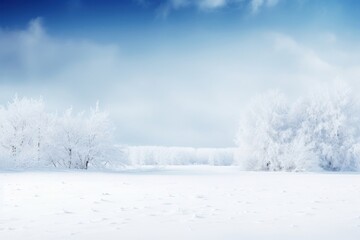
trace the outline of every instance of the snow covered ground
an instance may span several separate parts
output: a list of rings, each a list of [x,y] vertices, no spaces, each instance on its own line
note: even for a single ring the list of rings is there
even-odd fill
[[[360,239],[360,175],[353,173],[296,173],[274,172],[241,172],[235,167],[182,166],[155,169],[127,170],[119,173],[111,172],[0,172],[0,239],[40,239],[44,240],[69,239],[127,239],[251,239]]]

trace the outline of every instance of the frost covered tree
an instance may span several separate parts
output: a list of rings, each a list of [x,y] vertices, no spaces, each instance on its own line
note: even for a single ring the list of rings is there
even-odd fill
[[[109,162],[114,156],[112,154],[114,150],[112,146],[112,135],[113,129],[108,116],[107,112],[100,111],[98,102],[95,108],[90,109],[90,114],[85,122],[85,130],[83,146],[81,155],[79,155],[80,161],[87,170],[89,164],[99,167],[109,164]]]
[[[243,117],[236,138],[236,142],[239,147],[239,163],[243,165],[245,169],[279,171],[277,170],[297,171],[322,169],[331,171],[352,170],[359,169],[360,145],[359,129],[360,125],[359,116],[359,105],[348,87],[341,85],[336,85],[329,89],[323,89],[319,92],[313,94],[309,97],[299,100],[294,104],[290,104],[280,92],[271,92],[255,99]]]
[[[245,169],[260,170],[266,170],[275,171],[284,169],[283,159],[287,157],[287,150],[289,142],[293,135],[293,130],[290,126],[290,118],[289,114],[290,110],[286,99],[284,95],[277,91],[271,91],[262,96],[256,97],[252,102],[241,120],[240,126],[236,138],[236,142],[240,149],[240,162]]]
[[[8,161],[11,161],[14,166],[23,166],[40,165],[44,163],[47,146],[49,142],[48,139],[52,126],[52,117],[45,112],[45,107],[42,99],[37,100],[35,99],[19,98],[16,96],[12,101],[8,103],[6,107],[0,107],[1,116],[0,123],[0,134],[1,152],[2,158]]]
[[[88,114],[82,113],[74,114],[72,109],[68,109],[63,115],[59,117],[46,111],[44,103],[42,99],[21,98],[16,97],[5,106],[0,106],[0,166],[11,167],[45,167],[49,166],[87,169],[90,165],[97,168],[103,167],[118,160],[116,148],[111,140],[112,128],[107,114],[99,109],[98,103]]]
[[[83,113],[79,113],[74,115],[72,108],[68,108],[62,116],[56,119],[56,128],[54,129],[54,133],[52,147],[51,152],[54,152],[53,156],[50,156],[50,160],[55,167],[62,167],[71,168],[76,167],[75,161],[76,163],[78,145],[80,144],[81,137],[83,125],[82,120],[83,122]]]
[[[336,171],[345,170],[357,170],[359,159],[359,129],[360,125],[359,116],[359,106],[349,87],[338,84],[332,88],[325,90],[320,93],[313,94],[312,96],[297,103],[294,108],[294,114],[297,120],[297,137],[302,139],[307,151],[311,151],[313,157],[313,161],[320,167],[326,170]]]
[[[107,113],[100,111],[98,103],[95,108],[90,110],[90,114],[86,116],[84,112],[73,114],[72,108],[68,109],[63,116],[57,119],[57,127],[54,139],[54,152],[56,152],[55,156],[50,161],[56,166],[60,166],[70,168],[88,169],[89,165],[100,167],[100,165],[107,164],[107,162],[111,156],[112,149],[111,136],[112,131],[110,122]]]

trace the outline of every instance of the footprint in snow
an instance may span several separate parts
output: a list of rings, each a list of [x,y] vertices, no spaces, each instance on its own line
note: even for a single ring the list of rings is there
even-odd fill
[[[198,214],[196,214],[195,213],[194,218],[201,219],[205,218],[205,216]]]

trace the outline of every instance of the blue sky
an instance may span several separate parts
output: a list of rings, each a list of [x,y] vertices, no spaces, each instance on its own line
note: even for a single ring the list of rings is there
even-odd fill
[[[156,35],[162,39],[156,39],[158,43],[172,38],[166,34],[182,34],[186,35],[199,30],[214,33],[235,32],[259,29],[273,29],[285,31],[290,31],[323,28],[339,29],[344,28],[356,28],[359,24],[356,20],[360,3],[355,0],[221,0],[126,0],[119,1],[111,0],[104,1],[92,0],[40,0],[36,1],[2,0],[0,7],[0,21],[3,28],[21,28],[26,26],[30,20],[39,17],[44,18],[48,33],[60,36],[65,36],[89,38],[99,41],[127,41],[132,42],[132,38],[141,37],[150,37]]]
[[[135,145],[170,145],[216,147],[232,146],[239,118],[246,105],[252,97],[269,89],[280,89],[292,98],[303,94],[310,89],[335,81],[346,81],[359,91],[360,63],[359,31],[360,2],[353,0],[156,0],[97,1],[93,0],[41,0],[37,1],[1,0],[0,7],[0,100],[4,104],[16,93],[30,97],[43,96],[51,108],[60,111],[71,105],[78,110],[86,108],[99,100],[102,107],[109,111],[117,128],[116,137],[119,143]]]

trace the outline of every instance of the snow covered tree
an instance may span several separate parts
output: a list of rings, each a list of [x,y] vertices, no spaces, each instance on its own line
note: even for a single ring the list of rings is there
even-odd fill
[[[52,147],[51,152],[54,152],[53,156],[50,156],[50,160],[55,167],[63,167],[70,168],[75,167],[76,157],[76,151],[78,147],[77,145],[80,144],[82,128],[83,128],[82,118],[83,112],[73,116],[72,108],[69,108],[61,117],[56,119],[56,127],[54,130],[54,134]]]
[[[281,170],[285,167],[282,160],[286,155],[288,145],[293,135],[293,131],[288,123],[290,119],[289,114],[290,110],[284,95],[277,91],[272,91],[262,96],[259,96],[253,100],[244,116],[242,117],[239,130],[236,137],[236,142],[240,149],[239,161],[245,169],[260,170],[271,170],[269,171]]]
[[[113,151],[111,143],[113,129],[108,117],[108,113],[100,111],[98,102],[94,109],[90,109],[90,113],[89,117],[85,121],[85,129],[84,140],[81,154],[79,154],[80,161],[86,170],[90,164],[99,167],[108,164],[110,160],[113,156],[111,154]]]
[[[42,99],[20,98],[16,97],[5,106],[0,106],[0,166],[11,167],[46,167],[50,165],[57,167],[75,168],[86,169],[90,166],[98,168],[116,162],[111,160],[119,160],[117,148],[113,144],[111,137],[112,133],[112,128],[108,116],[105,112],[100,111],[98,103],[95,108],[91,109],[88,115],[84,113],[73,114],[72,109],[68,109],[62,116],[58,117],[45,111],[45,105]]]
[[[245,169],[279,171],[277,170],[297,171],[322,169],[331,171],[352,170],[357,170],[359,166],[360,152],[360,115],[358,102],[348,87],[338,84],[329,89],[323,89],[309,97],[299,100],[294,104],[289,104],[283,95],[278,92],[271,92],[255,100],[241,122],[236,141],[239,147],[239,163],[243,165]]]
[[[349,87],[343,85],[336,84],[332,88],[323,90],[322,93],[317,93],[308,98],[301,101],[294,107],[294,111],[297,118],[297,134],[298,138],[302,138],[304,146],[306,146],[308,151],[311,151],[314,158],[313,161],[317,163],[320,167],[326,170],[336,171],[345,170],[356,170],[358,166],[359,154],[358,156],[359,142],[359,129],[360,125],[359,116],[359,106]]]
[[[51,160],[55,166],[62,166],[68,168],[72,168],[87,169],[90,165],[98,167],[102,165],[106,165],[110,158],[113,150],[111,139],[112,131],[111,125],[107,114],[99,110],[98,103],[95,108],[90,110],[90,113],[87,117],[83,112],[78,114],[74,114],[71,108],[66,111],[63,116],[57,120],[57,128],[54,140],[54,152],[57,152]]]
[[[48,143],[48,139],[51,128],[52,121],[52,117],[45,112],[45,108],[42,99],[37,100],[35,99],[22,98],[20,99],[16,96],[12,101],[8,103],[6,107],[1,107],[0,132],[0,139],[2,158],[7,159],[15,166],[21,166],[42,165],[46,159],[43,159]]]

